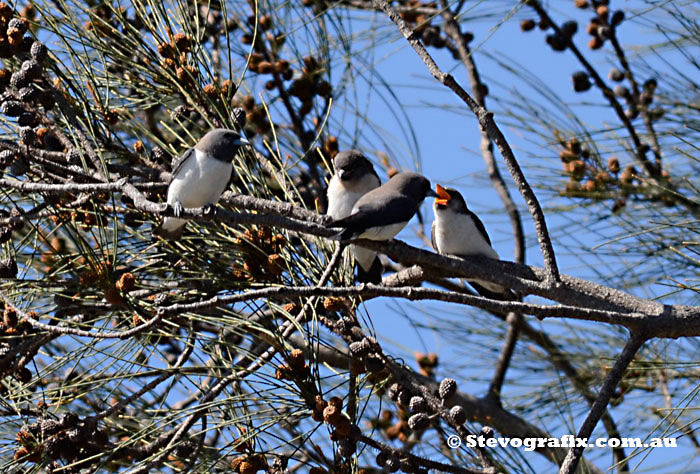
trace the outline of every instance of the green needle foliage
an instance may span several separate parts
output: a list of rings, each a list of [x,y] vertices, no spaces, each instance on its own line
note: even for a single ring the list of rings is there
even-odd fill
[[[364,306],[361,293],[312,296],[313,290],[354,286],[352,262],[338,245],[312,226],[322,226],[332,159],[341,149],[371,150],[381,176],[422,167],[419,145],[425,139],[411,110],[416,107],[454,119],[467,110],[421,70],[411,77],[383,75],[382,63],[405,45],[394,23],[371,1],[93,1],[41,0],[0,6],[0,472],[55,473],[108,472],[364,473],[377,472],[544,472],[560,465],[567,450],[448,448],[449,436],[488,433],[516,438],[577,433],[628,336],[619,326],[557,318],[540,323],[527,315],[493,313],[471,307],[391,299],[381,315]],[[444,70],[472,84],[471,94],[497,111],[498,124],[523,137],[517,158],[541,201],[559,257],[578,259],[562,271],[663,303],[698,304],[700,185],[698,181],[698,65],[692,55],[700,43],[695,2],[638,2],[621,16],[608,1],[569,2],[571,19],[536,2],[427,1],[401,0],[392,5]],[[696,449],[697,339],[649,339],[616,386],[595,436],[678,437],[688,450]],[[151,231],[168,210],[148,206],[165,202],[174,161],[213,127],[241,130],[252,142],[236,155],[230,183],[212,218],[194,217],[178,241],[158,240]],[[543,54],[575,54],[583,71],[571,71],[572,88],[586,98],[575,102],[546,76],[489,49],[488,37],[476,41],[466,27],[470,20],[498,28],[521,20],[522,34],[541,34]],[[634,469],[650,451],[601,449],[586,452],[581,472]],[[471,294],[461,283],[435,276],[398,285],[410,300],[413,285]],[[658,30],[659,43],[633,47],[624,36],[627,21]],[[415,330],[416,346],[398,332],[377,336],[373,323],[391,316]],[[492,207],[498,214],[527,222],[527,211],[508,198]],[[606,50],[615,72],[581,60]],[[474,76],[474,61],[483,61],[499,71],[496,78]],[[584,47],[570,21],[590,22]],[[386,106],[387,118],[370,115],[370,103]],[[663,468],[680,472],[687,460],[680,456]],[[493,371],[505,373],[505,383],[494,388]],[[674,57],[663,75],[657,70],[670,54]],[[593,297],[580,310],[599,309]],[[460,384],[454,395],[445,376]],[[431,353],[436,340],[446,354]],[[536,251],[534,238],[521,243]]]

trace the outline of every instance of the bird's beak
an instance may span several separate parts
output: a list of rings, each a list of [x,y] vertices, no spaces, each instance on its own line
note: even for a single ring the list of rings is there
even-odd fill
[[[237,142],[237,145],[241,146],[244,145],[248,145],[251,143],[242,135],[241,135]]]
[[[436,184],[436,191],[435,196],[436,198],[435,203],[439,205],[443,205],[446,206],[451,198],[450,194],[442,187],[438,184]]]

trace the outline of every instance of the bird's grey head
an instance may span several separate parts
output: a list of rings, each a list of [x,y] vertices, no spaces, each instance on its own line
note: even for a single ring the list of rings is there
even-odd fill
[[[414,199],[419,203],[423,201],[426,196],[436,196],[435,192],[431,188],[431,184],[429,180],[419,173],[409,172],[400,172],[392,177],[387,184],[391,183],[390,187],[395,189],[398,192]]]
[[[465,201],[463,197],[456,189],[452,188],[443,187],[438,184],[436,187],[437,196],[434,203],[434,209],[439,212],[439,211],[450,210],[457,213],[466,214],[468,209]]]
[[[333,162],[335,169],[335,173],[341,181],[350,182],[360,179],[368,174],[376,174],[372,164],[361,152],[354,150],[340,152],[334,157]]]
[[[249,143],[241,134],[233,130],[227,129],[215,129],[208,132],[197,144],[195,148],[200,151],[208,154],[218,160],[226,162],[231,162],[234,158],[240,147]]]

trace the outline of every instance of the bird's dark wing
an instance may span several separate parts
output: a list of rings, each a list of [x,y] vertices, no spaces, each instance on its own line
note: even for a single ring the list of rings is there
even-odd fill
[[[387,200],[377,200],[368,202],[361,204],[353,214],[344,218],[332,221],[330,227],[342,227],[346,229],[340,236],[343,240],[355,237],[370,228],[384,226],[408,221],[412,218],[416,211],[417,206],[415,201],[405,196],[397,196]]]
[[[485,227],[481,220],[480,220],[476,214],[469,210],[467,210],[469,216],[472,218],[475,225],[480,233],[483,237],[488,243],[490,245],[492,245],[490,239],[488,235]]]
[[[191,148],[178,157],[173,167],[171,182],[178,173],[186,161],[191,158],[194,158],[195,148]]]

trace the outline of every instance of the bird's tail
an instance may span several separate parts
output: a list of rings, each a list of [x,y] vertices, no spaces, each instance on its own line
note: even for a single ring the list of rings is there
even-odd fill
[[[166,217],[161,224],[156,227],[153,231],[153,235],[155,235],[168,240],[179,240],[183,233],[187,220],[169,217]]]
[[[357,265],[357,278],[358,282],[379,284],[382,280],[383,266],[375,251],[354,245],[352,245],[351,250]]]
[[[474,281],[467,281],[477,292],[481,296],[492,299],[503,301],[518,301],[519,299],[516,293],[509,289],[503,288],[492,284],[488,284],[489,288],[486,287],[487,283],[483,285]]]
[[[379,284],[382,282],[383,266],[378,256],[375,256],[374,260],[369,270],[365,271],[358,263],[357,268],[357,281],[361,283],[368,283]]]

